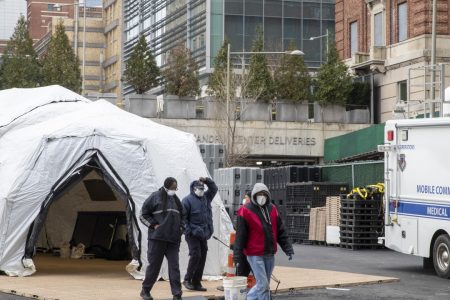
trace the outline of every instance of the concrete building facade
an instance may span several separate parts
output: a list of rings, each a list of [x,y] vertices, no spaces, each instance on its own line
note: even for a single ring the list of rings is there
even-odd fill
[[[7,42],[10,38],[14,31],[14,29],[20,16],[21,15],[26,16],[26,1],[10,0],[0,0],[0,56],[3,52]]]
[[[123,14],[122,0],[103,0],[103,18],[105,41],[105,50],[102,65],[104,72],[104,80],[102,90],[105,93],[113,93],[118,96],[116,97],[121,98],[122,92],[122,86],[121,75],[123,70],[122,59],[123,36],[122,34]],[[122,101],[119,98],[118,103]]]
[[[190,49],[200,68],[200,77],[205,78],[211,71],[214,59],[225,38],[230,40],[232,51],[250,51],[258,27],[264,31],[265,51],[283,51],[287,50],[289,43],[293,42],[296,48],[305,51],[305,62],[312,68],[318,68],[325,58],[326,38],[320,38],[310,41],[310,37],[325,35],[328,29],[331,36],[334,32],[334,0],[196,0],[192,1],[132,0],[124,0],[124,62],[128,58],[140,34],[144,34],[150,46],[153,50],[158,64],[163,67],[167,60],[168,52],[178,44],[182,43]]]
[[[432,100],[441,97],[441,86],[437,84],[431,84],[431,73],[430,69],[432,50],[432,1],[421,0],[336,0],[336,44],[341,57],[357,75],[373,74],[375,111],[379,123],[394,118],[396,109],[400,103],[410,111],[409,117],[420,116],[430,110],[430,105],[424,104],[424,100]],[[450,0],[437,0],[437,21],[436,64],[445,64],[450,62],[450,25],[447,20],[450,13]],[[450,65],[443,74],[443,87],[450,85],[448,78],[450,71]],[[436,82],[441,81],[440,75],[436,75]],[[436,93],[434,99],[432,92],[433,87]],[[440,106],[435,109],[440,110]]]

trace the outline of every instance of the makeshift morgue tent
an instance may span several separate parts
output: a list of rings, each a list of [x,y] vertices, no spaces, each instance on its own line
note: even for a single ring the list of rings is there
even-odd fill
[[[64,242],[68,242],[78,232],[89,232],[88,224],[83,227],[80,220],[96,218],[105,226],[110,226],[114,233],[98,237],[96,243],[108,246],[119,233],[130,242],[132,260],[126,270],[137,279],[142,279],[147,265],[147,229],[139,220],[141,207],[150,194],[161,186],[166,176],[174,176],[178,181],[178,194],[180,198],[188,194],[190,181],[209,174],[192,135],[161,125],[126,112],[103,100],[93,102],[60,86],[49,86],[35,89],[12,89],[0,91],[0,270],[11,276],[25,276],[33,274],[36,270],[32,259],[36,246],[57,247]],[[227,249],[211,238],[204,276],[219,276],[226,264]],[[232,228],[230,220],[218,195],[213,202],[215,235],[226,241]],[[183,238],[180,253],[180,270],[185,273],[188,259],[188,250]],[[90,241],[98,233],[92,232],[74,239]],[[167,277],[167,268],[165,263],[160,275]],[[91,201],[96,198],[108,198],[103,201]],[[101,182],[110,188],[101,187]]]

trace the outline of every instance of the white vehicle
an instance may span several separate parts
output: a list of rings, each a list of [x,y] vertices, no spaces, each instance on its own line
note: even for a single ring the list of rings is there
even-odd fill
[[[427,119],[415,119],[393,120],[387,122],[385,128],[385,144],[378,147],[379,151],[385,152],[385,246],[399,252],[424,257],[424,266],[433,266],[439,277],[450,278],[450,130],[450,118],[429,118]]]

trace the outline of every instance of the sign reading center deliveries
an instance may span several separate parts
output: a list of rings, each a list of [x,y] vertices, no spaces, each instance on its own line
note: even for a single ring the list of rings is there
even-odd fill
[[[266,137],[264,136],[244,136],[240,135],[236,137],[236,144],[245,144],[252,145],[250,144],[259,145],[278,145],[282,146],[286,145],[299,146],[316,146],[316,137],[302,137],[270,136]],[[196,139],[198,143],[220,143],[220,139],[218,135],[201,135],[195,134]]]

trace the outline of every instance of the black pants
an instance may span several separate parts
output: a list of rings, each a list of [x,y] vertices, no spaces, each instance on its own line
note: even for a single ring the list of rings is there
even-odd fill
[[[168,262],[168,267],[171,290],[173,295],[182,295],[181,285],[179,263],[179,253],[180,243],[172,243],[164,241],[154,240],[148,240],[148,265],[147,267],[144,281],[142,285],[143,289],[150,291],[158,278],[162,263],[165,255]]]
[[[192,236],[185,236],[189,249],[189,255],[190,257],[188,265],[187,272],[184,279],[185,281],[189,281],[193,284],[199,284],[202,278],[206,260],[208,248],[207,244],[207,240],[202,239]]]

